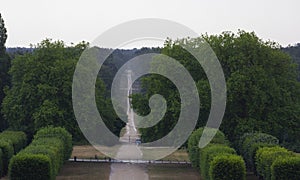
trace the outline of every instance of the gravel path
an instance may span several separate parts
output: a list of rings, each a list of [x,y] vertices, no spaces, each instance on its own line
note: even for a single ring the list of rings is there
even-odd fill
[[[143,155],[138,145],[135,144],[135,140],[140,138],[140,136],[135,126],[133,112],[134,111],[130,108],[129,99],[127,99],[127,110],[128,122],[126,126],[126,133],[121,137],[120,138],[120,142],[124,143],[123,144],[119,149],[116,156],[116,159],[135,160],[142,159]],[[147,172],[147,170],[145,166],[139,164],[135,164],[127,163],[128,164],[120,163],[112,163],[111,166],[110,180],[148,180],[149,178]],[[128,89],[127,93],[128,97],[131,93],[131,90],[129,86],[130,83],[131,85],[131,71],[128,71],[127,77],[128,81]]]

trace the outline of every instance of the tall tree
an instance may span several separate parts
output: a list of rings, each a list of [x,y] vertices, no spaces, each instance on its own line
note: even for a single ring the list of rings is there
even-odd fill
[[[0,12],[0,104],[1,106],[4,96],[5,96],[4,91],[4,87],[9,86],[10,84],[10,77],[8,73],[10,66],[10,59],[8,55],[6,53],[6,49],[5,45],[7,38],[7,31],[5,27],[4,21]],[[0,130],[3,130],[7,128],[7,122],[3,117],[2,113],[0,113]]]
[[[232,141],[236,140],[240,135],[246,132],[260,131],[272,134],[277,137],[283,142],[287,142],[300,145],[299,139],[300,131],[300,84],[297,80],[297,67],[289,55],[283,53],[277,43],[263,41],[254,34],[243,31],[239,31],[237,34],[226,32],[219,35],[205,35],[201,36],[211,45],[221,64],[225,75],[227,87],[227,106],[221,129],[227,136]],[[180,107],[174,106],[180,104],[179,98],[173,98],[172,95],[176,95],[176,90],[173,85],[163,78],[152,75],[143,79],[143,84],[146,91],[145,95],[133,95],[133,106],[141,114],[146,114],[149,109],[147,106],[138,107],[142,104],[146,104],[150,96],[154,93],[162,93],[168,101],[168,108],[166,116],[164,118],[168,121],[163,121],[156,126],[146,129],[140,131],[151,138],[147,137],[148,140],[154,140],[161,137],[162,134],[157,132],[159,130],[170,132],[173,127],[168,125],[176,123],[175,117],[179,113]],[[210,109],[210,88],[205,74],[193,56],[192,56],[180,46],[187,45],[196,49],[200,47],[198,43],[202,43],[200,38],[186,39],[174,41],[167,40],[161,53],[176,59],[187,68],[196,82],[201,102],[200,117],[199,115],[198,126],[205,125]]]
[[[5,27],[4,21],[0,12],[0,52],[2,56],[5,52],[5,43],[7,39],[7,31]]]
[[[12,76],[12,87],[7,91],[7,95],[4,100],[2,110],[9,123],[9,127],[12,129],[25,131],[31,138],[39,128],[50,125],[64,127],[72,134],[75,141],[79,141],[84,140],[83,136],[79,128],[73,112],[72,97],[72,90],[73,74],[78,60],[81,54],[88,44],[83,42],[71,47],[66,47],[62,41],[52,41],[48,39],[38,44],[32,54],[25,54],[17,57],[13,60],[10,72]],[[108,105],[110,101],[105,97],[106,91],[103,81],[99,78],[96,85],[96,98],[97,104],[100,110],[104,115],[105,122],[112,132],[118,134],[123,125],[117,118],[111,106]]]

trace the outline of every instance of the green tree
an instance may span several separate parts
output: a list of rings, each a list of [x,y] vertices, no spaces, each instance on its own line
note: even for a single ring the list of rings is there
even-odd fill
[[[9,127],[13,129],[25,131],[31,137],[35,132],[41,128],[49,125],[65,127],[68,131],[72,133],[74,141],[78,141],[85,140],[79,128],[73,112],[72,97],[72,90],[73,74],[78,60],[81,54],[88,46],[87,42],[82,42],[74,46],[66,47],[62,41],[53,41],[46,39],[36,46],[32,54],[26,54],[16,57],[13,61],[10,72],[12,76],[12,87],[6,91],[7,95],[4,100],[2,110],[9,123]],[[118,135],[123,125],[117,117],[109,103],[110,99],[105,96],[106,90],[102,80],[98,77],[96,85],[96,100],[99,110],[104,117],[104,121],[111,131]]]
[[[7,39],[7,31],[5,27],[4,21],[1,15],[1,12],[0,14],[0,51],[2,55],[2,53],[4,54],[6,49],[5,47],[5,43]]]
[[[9,86],[10,84],[10,77],[8,73],[10,66],[10,59],[8,55],[6,53],[6,49],[5,45],[7,38],[7,31],[5,27],[4,21],[0,12],[0,106],[2,103],[3,99],[5,96],[4,91],[4,87]],[[6,129],[8,125],[6,120],[4,119],[2,114],[0,112],[0,131]]]
[[[252,32],[239,31],[237,34],[230,32],[225,32],[219,35],[201,35],[208,42],[220,61],[225,75],[227,87],[227,106],[221,129],[229,139],[234,142],[242,133],[249,132],[259,131],[271,134],[279,138],[281,142],[287,142],[296,143],[297,139],[300,139],[300,111],[299,107],[300,97],[300,85],[297,81],[297,65],[292,61],[290,56],[282,52],[279,45],[273,42],[264,42]],[[182,44],[193,48],[197,51],[202,40],[199,37],[194,39],[183,39],[175,41],[167,40],[161,53],[176,59],[187,68],[196,82],[200,98],[201,105],[200,114],[197,127],[205,126],[210,110],[210,87],[205,74],[201,67],[192,55],[182,48]],[[165,126],[167,124],[175,124],[177,119],[173,118],[180,112],[180,99],[173,97],[177,97],[175,87],[165,79],[152,75],[143,79],[143,86],[147,92],[142,96],[133,95],[133,105],[140,114],[147,114],[148,108],[135,106],[134,104],[144,104],[152,94],[161,91],[163,96],[167,99],[168,105],[167,113],[165,117],[168,121],[162,121],[160,126],[164,126],[164,133],[171,131],[172,126]],[[144,135],[152,136],[151,140],[159,137],[157,126],[141,130]]]

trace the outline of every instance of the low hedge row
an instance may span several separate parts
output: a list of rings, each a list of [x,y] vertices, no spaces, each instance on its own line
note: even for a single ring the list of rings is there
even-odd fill
[[[25,133],[20,131],[2,131],[4,132],[0,133],[0,148],[1,152],[0,161],[0,177],[7,174],[9,161],[10,161],[11,157],[25,147],[27,143],[27,138]]]
[[[21,131],[3,131],[0,135],[0,139],[6,139],[11,141],[14,149],[14,154],[16,154],[17,153],[27,145],[27,137],[25,133]]]
[[[204,179],[211,180],[228,180],[241,180],[245,179],[246,171],[245,164],[242,158],[243,157],[238,156],[233,148],[227,147],[229,146],[218,144],[211,144],[200,150],[200,169],[201,175]]]
[[[271,179],[274,180],[280,180],[284,179],[291,180],[295,180],[300,178],[300,157],[288,157],[284,158],[277,158],[273,163],[271,167]]]
[[[64,159],[67,160],[68,160],[71,155],[73,146],[72,145],[72,137],[70,133],[63,128],[61,127],[54,127],[56,128],[50,127],[46,127],[48,128],[44,128],[38,131],[34,137],[35,140],[41,138],[50,138],[52,137],[60,139],[63,141],[65,148],[64,155]]]
[[[245,161],[247,166],[250,170],[255,171],[255,155],[258,149],[262,147],[271,147],[276,146],[279,144],[279,140],[275,137],[271,135],[264,133],[245,133],[240,139],[238,143],[238,151],[243,157]]]
[[[200,157],[199,154],[200,154],[199,150],[200,150],[199,146],[199,142],[204,130],[204,128],[202,127],[200,128],[199,128],[192,133],[188,140],[188,152],[189,158],[191,162],[193,167],[199,167],[199,161]],[[228,144],[228,142],[225,137],[225,135],[220,131],[218,129],[216,134],[210,143],[223,144]]]
[[[9,165],[9,176],[11,180],[18,179],[55,179],[55,178],[64,162],[64,161],[70,157],[72,150],[72,140],[71,136],[64,128],[56,127],[47,127],[38,131],[34,137],[34,139],[31,144],[19,153],[12,158]]]
[[[258,175],[264,179],[267,180],[296,179],[300,177],[300,157],[296,157],[294,153],[284,148],[279,146],[279,142],[277,138],[268,134],[262,133],[245,133],[240,139],[238,143],[238,151],[243,157],[246,162],[248,168],[254,171]]]
[[[281,179],[278,177],[282,177],[281,171],[284,169],[287,171],[283,174],[288,175],[282,179],[292,179],[286,177],[293,177],[291,176],[298,177],[294,175],[300,168],[300,163],[299,158],[296,158],[294,153],[282,147],[276,146],[274,147],[266,147],[260,148],[257,150],[255,158],[256,162],[256,169],[259,176],[266,180],[277,179]],[[298,161],[298,166],[297,164]],[[300,177],[299,175],[298,178]]]

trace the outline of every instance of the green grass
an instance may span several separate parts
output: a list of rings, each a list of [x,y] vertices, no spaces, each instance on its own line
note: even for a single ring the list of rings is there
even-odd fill
[[[150,165],[147,167],[148,171],[149,179],[158,180],[180,180],[184,179],[189,180],[203,180],[200,176],[198,169],[190,167],[189,165],[183,165],[165,164],[152,164],[154,165]]]
[[[110,173],[110,164],[108,163],[83,163],[67,162],[63,167],[60,172],[58,176],[57,175],[56,180],[60,180],[79,179],[109,179]]]

